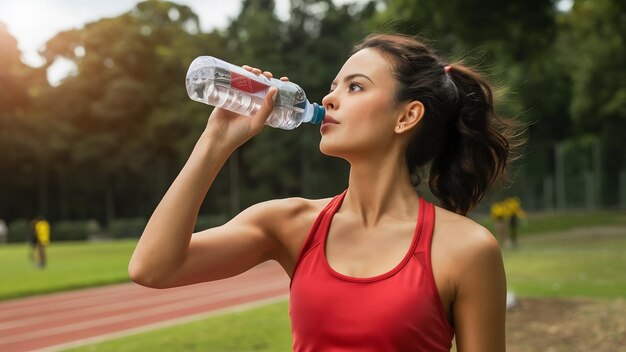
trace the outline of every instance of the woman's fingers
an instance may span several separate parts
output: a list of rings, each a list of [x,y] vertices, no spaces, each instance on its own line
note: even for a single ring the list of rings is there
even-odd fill
[[[263,127],[269,115],[274,108],[274,102],[277,94],[277,90],[275,87],[271,87],[268,92],[259,110],[252,116],[252,120],[251,122],[253,130],[260,131]]]
[[[273,78],[273,74],[269,71],[262,71],[261,69],[249,66],[250,65],[243,65],[242,68],[257,75],[263,75],[269,79]],[[281,80],[283,80],[282,77]]]

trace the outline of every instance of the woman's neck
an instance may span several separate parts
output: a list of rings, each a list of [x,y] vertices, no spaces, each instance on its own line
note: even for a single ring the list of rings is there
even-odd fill
[[[351,162],[348,192],[344,200],[341,210],[356,217],[365,227],[373,227],[385,220],[404,220],[415,219],[419,202],[419,197],[411,184],[409,171],[403,158],[381,158],[374,162],[370,159],[359,162]]]

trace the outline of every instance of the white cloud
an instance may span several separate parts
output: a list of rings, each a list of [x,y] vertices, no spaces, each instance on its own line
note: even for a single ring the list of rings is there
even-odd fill
[[[99,18],[118,15],[132,8],[137,1],[133,0],[114,0],[105,2],[64,0],[29,0],[25,1],[5,0],[0,0],[0,21],[5,22],[10,33],[17,38],[19,48],[23,54],[23,59],[28,65],[38,66],[42,64],[43,60],[37,53],[49,39],[59,32],[83,26],[87,22],[93,21]]]

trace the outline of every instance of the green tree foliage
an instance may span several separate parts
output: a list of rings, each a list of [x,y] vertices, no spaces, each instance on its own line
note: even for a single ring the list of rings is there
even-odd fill
[[[63,81],[59,86],[49,89],[43,98],[48,120],[64,125],[65,139],[57,159],[60,187],[67,194],[87,193],[91,201],[75,197],[75,203],[59,207],[73,211],[62,216],[77,217],[95,216],[107,221],[116,216],[116,208],[121,207],[124,212],[150,209],[157,198],[151,194],[164,191],[179,163],[180,153],[189,146],[193,125],[181,115],[180,104],[186,97],[183,86],[184,73],[191,59],[199,53],[201,45],[197,45],[199,29],[198,18],[188,7],[168,2],[149,1],[138,4],[132,11],[114,18],[103,19],[86,25],[83,29],[60,33],[49,41],[43,53],[50,65],[59,58],[70,60],[76,64],[76,73]],[[130,192],[135,195],[117,200],[118,195]],[[145,181],[145,174],[153,175]],[[70,178],[72,183],[64,184]],[[89,203],[81,207],[76,205]]]

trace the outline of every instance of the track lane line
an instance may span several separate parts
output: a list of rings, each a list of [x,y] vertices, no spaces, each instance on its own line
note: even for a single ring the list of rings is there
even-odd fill
[[[111,317],[89,320],[91,321],[69,324],[58,327],[49,328],[43,331],[32,331],[16,335],[3,337],[0,347],[4,344],[48,337],[58,334],[68,332],[77,332],[87,328],[96,327],[113,323],[123,322],[129,320],[129,316],[123,313]],[[187,308],[192,308],[202,304],[215,303],[219,301],[207,302],[205,297],[200,297],[195,299],[191,299],[184,302],[165,305],[133,313],[132,319],[142,318],[169,312],[173,312]],[[243,290],[234,290],[223,294],[219,296],[218,300],[226,300],[234,298],[243,297],[253,294],[247,289]],[[259,292],[284,288],[287,289],[283,281],[282,283],[272,283],[256,287]]]

